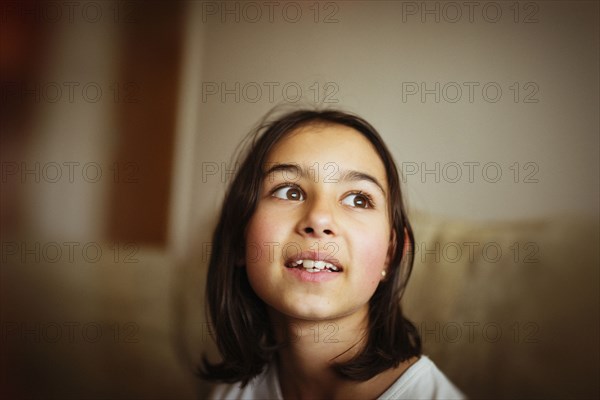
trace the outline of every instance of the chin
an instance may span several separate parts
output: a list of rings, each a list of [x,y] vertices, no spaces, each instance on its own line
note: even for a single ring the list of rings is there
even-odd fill
[[[299,303],[295,303],[275,310],[280,313],[284,317],[310,321],[317,321],[330,319],[336,317],[338,313],[328,304],[321,304]],[[323,299],[322,303],[326,303]]]

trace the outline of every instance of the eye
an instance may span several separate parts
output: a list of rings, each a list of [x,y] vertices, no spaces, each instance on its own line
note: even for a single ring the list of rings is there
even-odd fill
[[[373,208],[374,205],[369,195],[361,192],[356,193],[352,193],[348,195],[342,200],[342,204],[357,208]]]
[[[286,185],[281,187],[277,188],[273,191],[272,196],[285,200],[300,201],[304,200],[304,196],[302,191],[299,187],[292,185]]]

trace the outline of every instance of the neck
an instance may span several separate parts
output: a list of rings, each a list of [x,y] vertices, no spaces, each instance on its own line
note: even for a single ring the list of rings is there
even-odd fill
[[[368,305],[349,316],[326,320],[314,321],[290,318],[270,309],[269,314],[274,326],[274,331],[277,341],[288,344],[279,350],[277,362],[279,374],[279,382],[284,399],[302,399],[321,398],[336,399],[359,398],[378,398],[419,358],[415,357],[387,370],[366,381],[356,381],[342,378],[332,367],[336,363],[348,362],[363,349],[368,338]]]
[[[367,339],[368,314],[368,306],[348,317],[317,321],[310,321],[290,318],[271,311],[271,319],[274,323],[277,340],[287,343],[278,353],[278,359],[279,379],[284,398],[331,398],[342,397],[348,388],[355,387],[357,382],[345,379],[338,375],[332,367],[336,363],[341,363],[349,360],[361,351]]]

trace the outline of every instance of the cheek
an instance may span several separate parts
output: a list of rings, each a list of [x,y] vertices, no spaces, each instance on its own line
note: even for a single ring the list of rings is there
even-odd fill
[[[258,210],[251,219],[249,223],[245,241],[246,247],[246,262],[248,266],[258,263],[273,262],[278,249],[283,238],[283,233],[280,224],[273,223],[273,218],[265,218],[265,213]]]
[[[382,272],[386,267],[386,262],[388,250],[388,242],[389,238],[385,235],[373,235],[368,238],[363,240],[359,249],[356,254],[356,265],[360,270],[361,286],[366,289],[370,289],[375,290],[382,278]]]
[[[283,230],[280,224],[273,223],[274,219],[271,217],[267,218],[268,213],[263,212],[259,209],[250,220],[246,234],[246,248],[245,259],[246,271],[250,284],[258,295],[262,298],[266,295],[277,280],[277,275],[281,273],[278,269],[281,249],[280,243],[284,242]]]
[[[260,215],[254,215],[249,223],[245,241],[246,249],[245,259],[247,268],[252,269],[256,263],[260,261],[264,253],[261,244],[269,241],[268,238],[270,235],[269,226],[264,219],[260,218]]]
[[[252,287],[259,297],[263,298],[263,294],[267,289],[268,285],[264,277],[264,272],[265,266],[263,260],[265,253],[261,244],[268,242],[271,234],[268,223],[258,215],[255,214],[250,221],[246,235],[245,248],[246,246],[245,259],[245,267],[249,282]]]

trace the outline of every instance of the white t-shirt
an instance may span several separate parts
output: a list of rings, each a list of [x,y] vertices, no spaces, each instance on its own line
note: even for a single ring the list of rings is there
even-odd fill
[[[464,399],[465,397],[434,364],[427,356],[421,356],[419,360],[406,370],[378,399]],[[239,383],[218,385],[211,394],[211,399],[225,399],[229,400],[250,399],[283,399],[277,375],[277,369],[273,364],[267,368],[259,375],[250,381],[246,387],[242,389]]]

